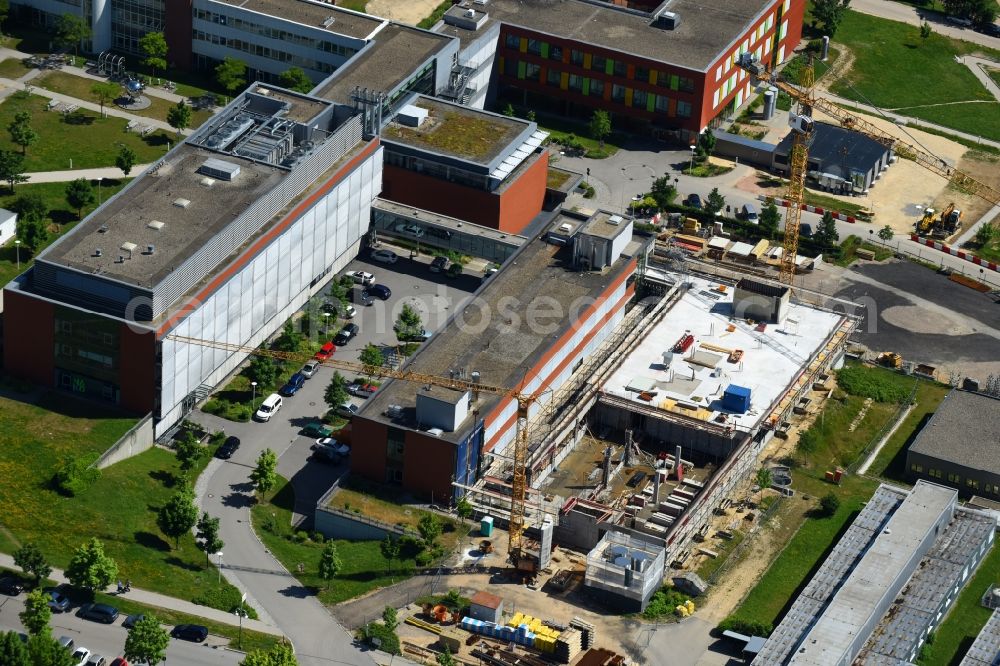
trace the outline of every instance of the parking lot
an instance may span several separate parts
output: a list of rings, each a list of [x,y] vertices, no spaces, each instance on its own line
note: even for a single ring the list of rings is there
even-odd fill
[[[100,624],[80,618],[76,614],[77,608],[72,608],[70,612],[53,614],[50,623],[52,637],[57,639],[65,635],[73,639],[76,647],[85,647],[93,653],[106,657],[108,664],[115,658],[122,655],[128,631],[121,626],[126,616],[121,616],[111,625]],[[206,643],[200,644],[175,639],[171,639],[167,652],[166,663],[196,666],[236,665],[243,658],[244,654],[221,647],[229,641],[210,635]],[[22,593],[16,597],[0,596],[0,631],[24,631],[18,616],[24,609],[24,599],[26,595]]]

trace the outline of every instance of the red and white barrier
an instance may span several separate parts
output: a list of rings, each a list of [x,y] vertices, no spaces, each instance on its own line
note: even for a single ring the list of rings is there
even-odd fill
[[[943,252],[967,261],[984,268],[994,271],[1000,272],[997,263],[985,260],[971,253],[951,247],[943,243],[932,239],[922,238],[914,234],[910,234],[910,240],[917,243]]]
[[[856,217],[835,211],[829,211],[834,219],[845,221],[852,224],[858,221]],[[804,203],[800,205],[801,210],[822,215],[828,210],[824,208],[810,205]],[[790,202],[786,200],[774,198],[774,202],[777,206],[786,207],[790,207]]]

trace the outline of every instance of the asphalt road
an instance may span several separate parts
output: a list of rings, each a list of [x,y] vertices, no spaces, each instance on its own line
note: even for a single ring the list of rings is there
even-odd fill
[[[74,639],[77,648],[82,646],[111,660],[122,655],[127,632],[121,625],[126,616],[121,617],[112,625],[103,625],[79,618],[73,609],[70,613],[53,614],[50,624],[53,637],[69,636]],[[172,639],[167,651],[166,664],[181,664],[185,666],[203,666],[236,665],[244,657],[243,653],[222,648],[229,640],[210,636],[206,643],[200,644]],[[0,596],[0,631],[24,631],[18,616],[22,611],[25,594],[15,597]]]
[[[300,665],[309,666],[336,664],[371,665],[372,657],[354,646],[353,639],[312,595],[294,579],[255,537],[248,515],[253,491],[248,479],[257,455],[267,446],[279,455],[278,473],[293,481],[299,513],[307,517],[316,501],[348,467],[345,463],[335,466],[309,461],[311,439],[300,435],[301,427],[327,410],[322,397],[333,371],[323,367],[295,396],[285,399],[282,409],[267,423],[234,423],[196,411],[192,419],[240,438],[242,446],[229,461],[213,460],[200,478],[196,491],[203,509],[221,518],[220,535],[224,542],[223,573],[229,581],[248,594],[248,602],[255,607],[263,620],[281,629],[294,643]],[[424,314],[425,326],[431,331],[444,324],[449,313],[481,283],[477,276],[464,276],[452,281],[430,272],[425,264],[402,257],[393,266],[356,259],[346,270],[364,270],[375,274],[375,281],[389,287],[393,295],[387,302],[377,301],[370,307],[359,306],[354,322],[359,324],[360,332],[351,343],[337,350],[336,357],[355,359],[366,343],[395,344],[392,324],[403,302],[415,304]]]

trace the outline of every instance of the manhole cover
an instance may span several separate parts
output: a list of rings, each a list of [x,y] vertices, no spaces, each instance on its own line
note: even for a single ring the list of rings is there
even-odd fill
[[[309,406],[311,406],[311,407],[316,405],[316,402],[311,402],[310,401]]]

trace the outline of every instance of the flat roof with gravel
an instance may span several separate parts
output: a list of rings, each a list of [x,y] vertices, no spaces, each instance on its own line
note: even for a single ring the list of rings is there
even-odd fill
[[[908,451],[965,467],[1000,475],[1000,398],[956,389],[948,394],[915,439]]]
[[[603,47],[616,52],[626,52],[634,55],[699,71],[706,71],[770,4],[767,0],[731,0],[707,3],[700,0],[675,0],[666,8],[680,17],[680,24],[672,31],[653,26],[650,14],[621,9],[609,4],[579,0],[491,0],[485,8],[491,18],[538,32]]]

